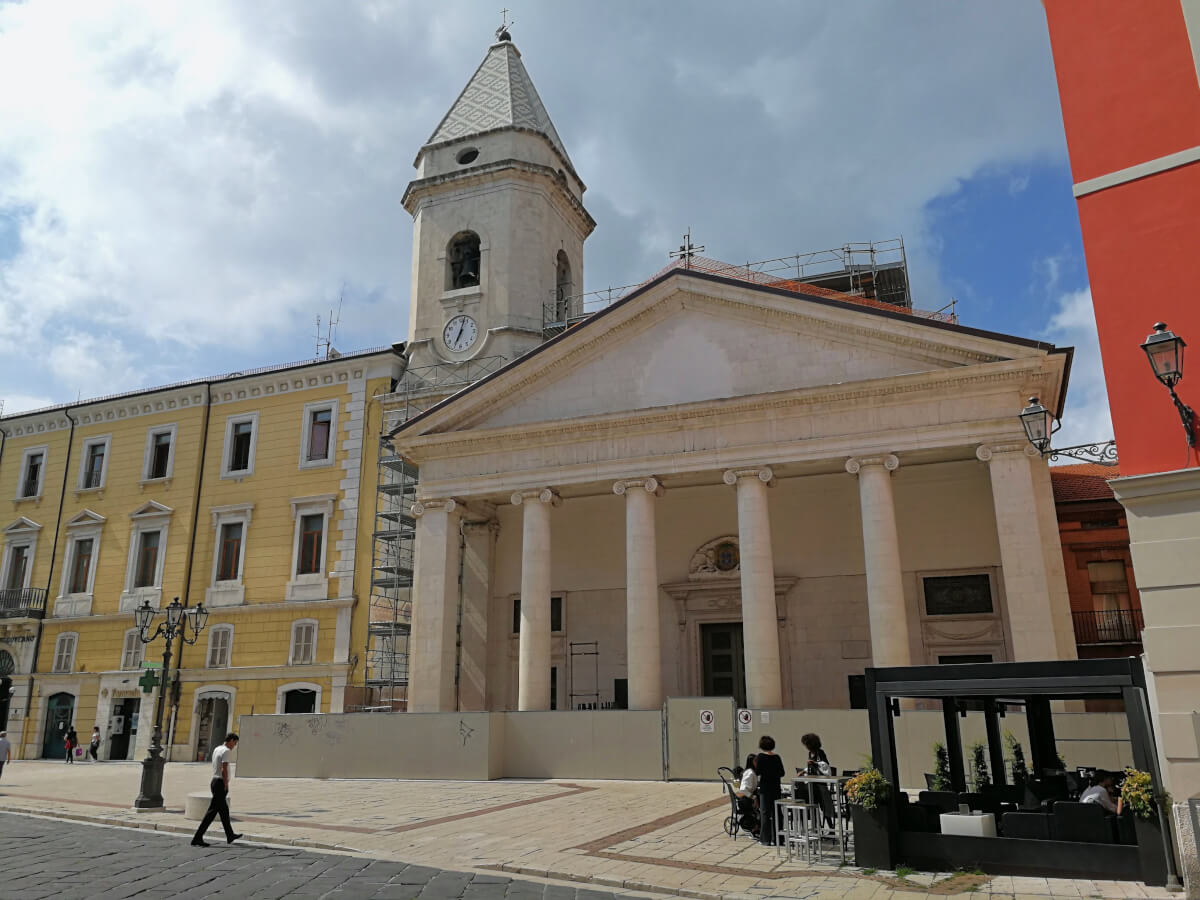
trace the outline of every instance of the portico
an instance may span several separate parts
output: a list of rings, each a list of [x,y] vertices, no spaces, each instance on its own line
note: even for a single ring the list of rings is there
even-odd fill
[[[676,270],[398,429],[395,446],[421,468],[409,710],[440,711],[462,708],[462,672],[483,673],[476,709],[546,710],[594,704],[655,710],[666,696],[699,695],[719,684],[753,708],[847,707],[849,678],[870,665],[892,666],[985,657],[997,660],[1056,659],[1074,655],[1055,526],[1044,514],[1045,463],[1018,450],[1023,440],[1012,413],[1031,392],[1058,401],[1068,356],[1048,345]],[[494,560],[486,578],[458,579],[465,541],[460,512],[483,509],[495,532]],[[456,640],[463,608],[487,614],[483,641]],[[572,645],[595,644],[598,659],[583,666]]]

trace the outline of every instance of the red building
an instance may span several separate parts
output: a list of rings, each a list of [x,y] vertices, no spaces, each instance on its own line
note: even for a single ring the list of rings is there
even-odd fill
[[[1079,658],[1122,657],[1141,654],[1142,615],[1140,597],[1135,585],[1125,511],[1106,481],[1121,474],[1113,468],[1090,464],[1051,467],[1051,476],[1078,654]]]
[[[1174,797],[1171,811],[1184,878],[1190,897],[1200,897],[1200,863],[1193,815],[1200,821],[1200,458],[1196,428],[1185,429],[1188,408],[1200,406],[1200,366],[1177,385],[1178,408],[1157,379],[1140,346],[1158,322],[1165,322],[1174,334],[1200,347],[1200,290],[1193,272],[1200,247],[1200,0],[1043,0],[1050,34],[1108,392],[1123,476],[1109,483],[1127,516],[1134,575],[1144,615],[1143,641],[1148,690],[1162,764],[1161,786]]]

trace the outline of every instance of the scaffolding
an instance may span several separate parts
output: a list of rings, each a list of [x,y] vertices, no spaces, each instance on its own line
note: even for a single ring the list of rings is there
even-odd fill
[[[360,710],[403,711],[407,704],[409,642],[411,630],[413,573],[416,519],[413,512],[419,477],[418,467],[396,450],[392,435],[401,425],[470,384],[502,367],[503,357],[485,357],[458,364],[443,363],[406,371],[392,393],[378,397],[383,412],[379,449],[372,552],[369,619],[363,671],[365,694]]]
[[[801,294],[826,298],[954,324],[958,319],[952,312],[920,310],[913,307],[903,238],[882,241],[846,244],[836,248],[741,264],[733,264],[694,255],[676,259],[646,281],[566,297],[553,296],[543,306],[543,338],[548,340],[621,299],[633,291],[675,269],[682,268]]]

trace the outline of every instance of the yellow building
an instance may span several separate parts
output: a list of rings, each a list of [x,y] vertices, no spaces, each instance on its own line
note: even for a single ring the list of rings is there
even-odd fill
[[[176,650],[180,690],[164,721],[164,739],[174,760],[200,759],[243,712],[340,711],[366,638],[380,407],[375,398],[391,392],[404,367],[404,359],[390,349],[260,370],[0,418],[0,504],[11,504],[0,539],[0,675],[4,675],[10,740],[25,758],[62,756],[63,737],[72,725],[85,744],[94,724],[102,729],[101,759],[141,759],[151,738],[156,693],[143,690],[143,661],[162,661],[163,641],[140,643],[132,612],[145,602],[162,609],[174,598],[210,609],[208,624],[195,644]],[[364,600],[357,635],[353,626],[355,598]]]

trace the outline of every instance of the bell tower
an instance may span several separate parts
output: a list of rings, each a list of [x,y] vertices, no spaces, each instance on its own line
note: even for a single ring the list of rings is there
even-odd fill
[[[585,190],[506,29],[502,27],[478,69],[416,157],[417,178],[409,184],[402,202],[414,220],[409,347],[410,368],[496,355],[511,361],[542,342],[544,317],[583,292],[583,243],[596,224],[581,202]]]

